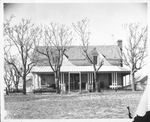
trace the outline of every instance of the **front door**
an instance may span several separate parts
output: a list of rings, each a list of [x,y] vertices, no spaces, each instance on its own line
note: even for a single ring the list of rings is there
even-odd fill
[[[70,74],[70,90],[72,91],[79,90],[79,74],[75,73],[76,74]]]

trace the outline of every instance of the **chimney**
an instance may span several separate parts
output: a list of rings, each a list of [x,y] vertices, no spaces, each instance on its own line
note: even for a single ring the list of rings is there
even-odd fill
[[[117,42],[118,46],[122,52],[122,40],[118,40]]]
[[[120,57],[121,55],[120,63],[121,68],[123,66],[122,53],[122,47],[123,49],[122,44],[122,40],[118,40],[117,43],[117,44],[120,49],[121,53]]]

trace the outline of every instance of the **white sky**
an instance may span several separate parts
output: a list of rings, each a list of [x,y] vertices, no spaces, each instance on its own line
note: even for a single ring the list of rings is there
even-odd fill
[[[17,3],[15,4],[10,4],[5,7],[4,13],[4,17],[8,19],[12,14],[16,16],[15,17],[14,21],[16,21],[16,22],[21,20],[21,18],[30,19],[35,23],[38,24],[48,24],[51,22],[63,24],[70,26],[74,23],[83,19],[86,17],[90,20],[90,25],[89,23],[91,35],[90,42],[91,45],[101,45],[116,44],[117,39],[122,39],[125,43],[124,35],[124,31],[122,25],[127,23],[136,22],[140,22],[144,24],[147,24],[147,4],[139,3],[25,3],[20,3],[22,4]],[[80,42],[76,40],[73,44],[77,45]]]

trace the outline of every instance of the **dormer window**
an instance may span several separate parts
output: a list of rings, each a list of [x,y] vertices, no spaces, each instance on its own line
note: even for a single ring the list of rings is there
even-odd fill
[[[93,61],[94,65],[97,65],[97,56],[93,56]]]

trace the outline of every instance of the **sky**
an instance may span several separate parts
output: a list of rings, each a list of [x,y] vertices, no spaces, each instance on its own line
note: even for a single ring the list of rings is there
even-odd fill
[[[14,15],[15,17],[13,20],[14,23],[21,21],[22,18],[29,19],[31,19],[34,24],[35,22],[37,26],[38,25],[42,24],[47,25],[51,23],[52,22],[62,24],[64,24],[68,26],[72,26],[72,23],[76,23],[87,17],[89,20],[89,29],[91,33],[90,42],[91,45],[110,45],[116,44],[117,40],[121,39],[124,43],[125,41],[125,31],[122,26],[124,24],[139,22],[143,24],[147,24],[147,4],[145,3],[12,3],[14,4],[9,4],[5,6],[4,13],[4,18],[8,19],[11,15]],[[79,40],[73,42],[74,46],[75,45],[81,44]]]

